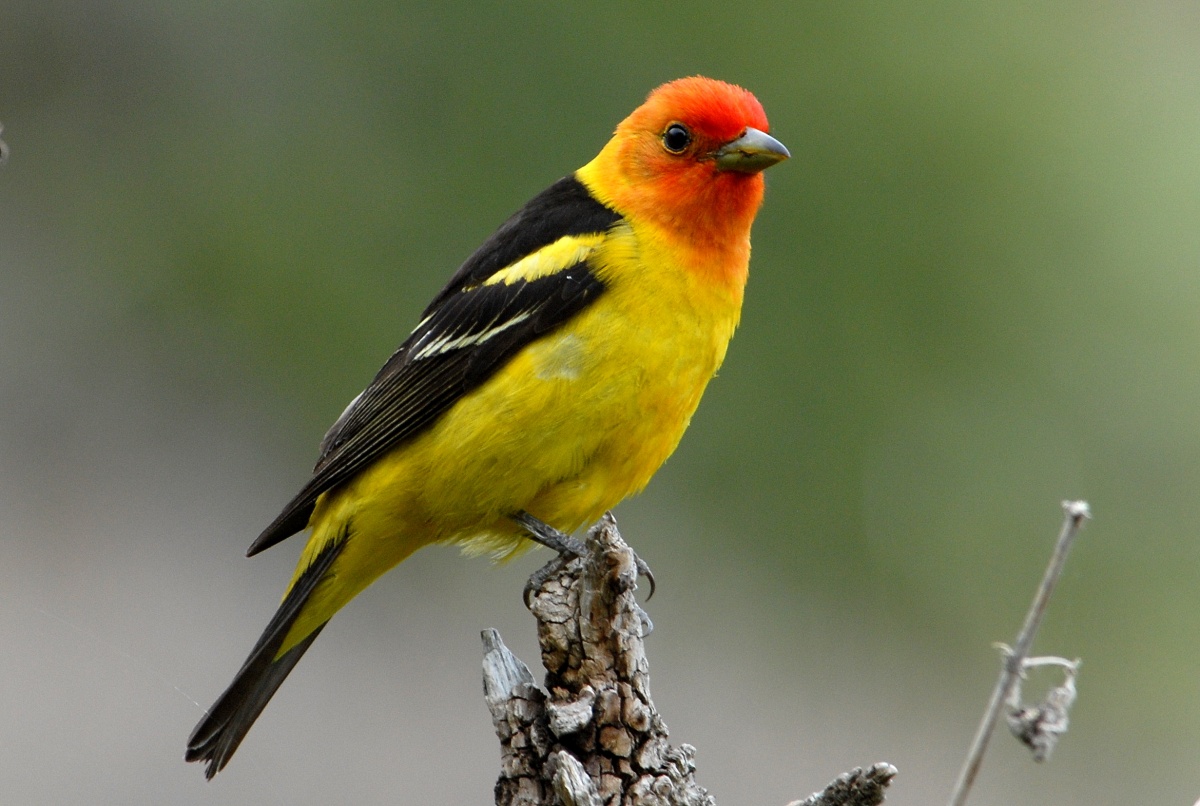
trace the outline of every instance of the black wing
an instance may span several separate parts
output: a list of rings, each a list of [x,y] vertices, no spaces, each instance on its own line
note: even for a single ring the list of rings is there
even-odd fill
[[[305,528],[318,496],[346,481],[397,444],[423,431],[463,396],[483,383],[524,347],[572,318],[600,296],[605,287],[584,261],[536,279],[484,284],[493,274],[564,237],[603,233],[620,220],[619,214],[598,202],[574,176],[559,180],[509,219],[464,263],[423,314],[421,323],[386,363],[369,386],[354,400],[325,436],[313,477],[249,547],[249,557]]]

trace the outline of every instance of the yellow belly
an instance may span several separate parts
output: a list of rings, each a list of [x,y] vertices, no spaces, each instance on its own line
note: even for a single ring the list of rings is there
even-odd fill
[[[529,545],[509,518],[521,509],[566,532],[574,531],[642,488],[677,446],[708,382],[723,359],[740,307],[740,287],[735,299],[698,302],[697,295],[714,292],[691,287],[684,272],[654,284],[647,268],[628,265],[637,255],[617,249],[604,297],[567,326],[525,349],[481,387],[460,400],[425,433],[398,446],[346,484],[320,498],[309,525],[314,529],[298,568],[298,574],[334,535],[350,534],[326,582],[318,588],[289,635],[282,652],[316,628],[377,577],[424,545],[440,542],[459,543],[468,551],[510,556]],[[626,282],[634,269],[643,273],[638,283]],[[646,298],[645,288],[658,288],[652,299]]]

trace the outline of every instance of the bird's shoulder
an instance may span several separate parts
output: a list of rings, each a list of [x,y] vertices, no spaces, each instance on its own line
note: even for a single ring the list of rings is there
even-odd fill
[[[514,279],[513,266],[527,264],[545,250],[564,239],[601,234],[621,220],[621,215],[597,199],[575,173],[557,181],[533,198],[507,220],[469,256],[427,307],[422,318],[427,317],[456,293],[503,278]]]

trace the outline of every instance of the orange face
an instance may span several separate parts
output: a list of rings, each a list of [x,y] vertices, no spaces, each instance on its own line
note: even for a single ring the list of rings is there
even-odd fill
[[[602,168],[618,209],[658,223],[665,230],[703,248],[742,250],[748,239],[750,226],[762,200],[764,185],[760,170],[786,157],[786,148],[765,134],[770,127],[761,105],[749,91],[730,84],[698,76],[670,82],[653,91],[645,102],[617,127],[615,138],[606,151],[614,150]]]

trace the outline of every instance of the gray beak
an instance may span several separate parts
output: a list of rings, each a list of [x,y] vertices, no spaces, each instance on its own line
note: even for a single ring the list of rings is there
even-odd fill
[[[780,142],[766,133],[756,129],[748,127],[741,137],[724,145],[713,154],[718,170],[748,173],[757,173],[791,156],[788,149]]]

